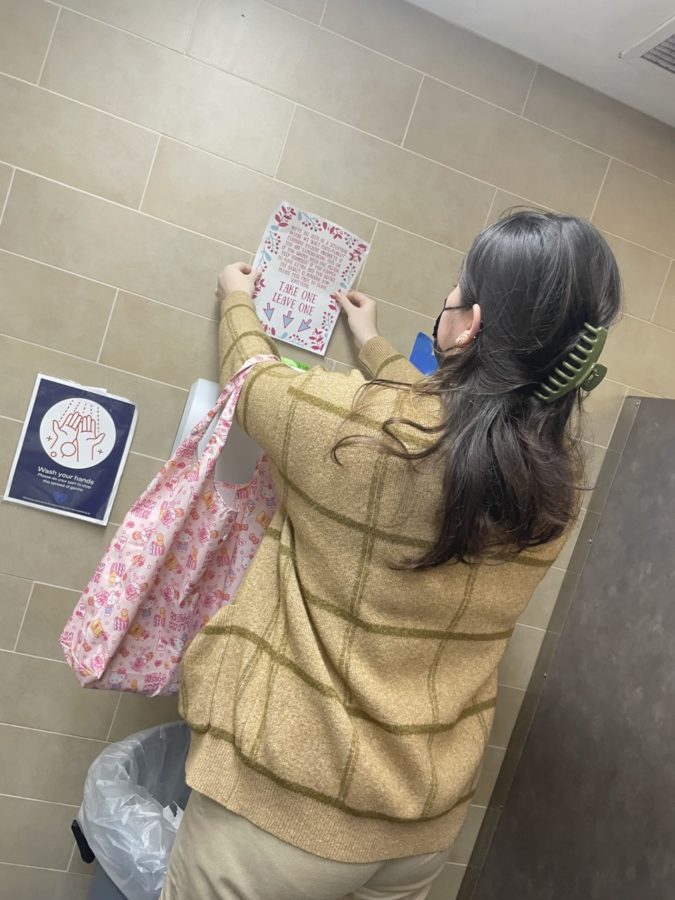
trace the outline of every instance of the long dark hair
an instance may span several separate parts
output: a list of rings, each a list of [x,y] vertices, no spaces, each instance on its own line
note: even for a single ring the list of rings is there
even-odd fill
[[[447,562],[470,562],[500,548],[518,552],[559,538],[578,513],[583,468],[578,430],[572,427],[574,407],[581,414],[582,395],[578,389],[548,405],[533,395],[538,385],[552,372],[579,339],[585,323],[608,327],[620,314],[621,281],[614,255],[600,233],[588,222],[572,216],[526,210],[510,213],[477,236],[464,259],[459,282],[462,304],[480,303],[482,315],[482,332],[469,348],[445,352],[437,372],[411,387],[419,395],[432,395],[440,399],[445,416],[436,426],[426,427],[407,419],[392,418],[383,424],[384,437],[378,440],[392,455],[413,461],[433,456],[442,458],[442,508],[436,542],[421,557],[403,562],[403,568],[431,568]],[[396,438],[396,425],[408,425],[436,438],[424,450],[412,451]],[[356,443],[372,443],[374,439],[353,434],[338,441],[332,454],[339,463],[339,448]],[[377,379],[365,386],[368,390],[379,385],[408,390],[411,386]]]

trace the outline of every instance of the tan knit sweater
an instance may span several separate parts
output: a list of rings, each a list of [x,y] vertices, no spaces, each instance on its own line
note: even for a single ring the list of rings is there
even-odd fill
[[[522,555],[517,562],[446,566],[424,571],[396,571],[389,563],[418,554],[433,539],[440,506],[440,474],[434,463],[412,466],[374,448],[345,449],[341,468],[329,456],[338,436],[355,433],[376,435],[386,418],[397,413],[431,424],[438,414],[437,401],[386,388],[366,391],[367,408],[344,425],[364,376],[327,373],[321,366],[301,375],[277,361],[255,367],[237,407],[238,420],[271,458],[279,508],[232,606],[221,610],[190,646],[183,665],[180,709],[194,733],[187,765],[188,784],[290,844],[331,860],[369,862],[444,849],[452,844],[462,824],[477,781],[494,714],[498,664],[519,615],[560,548],[552,545]],[[225,382],[249,357],[275,349],[262,332],[248,295],[239,292],[223,301],[220,329],[221,381]],[[381,337],[365,345],[360,361],[371,374],[411,382],[421,375]],[[419,432],[398,428],[408,446],[419,446]]]

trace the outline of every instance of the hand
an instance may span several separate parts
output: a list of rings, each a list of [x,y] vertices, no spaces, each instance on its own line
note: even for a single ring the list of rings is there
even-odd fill
[[[349,327],[359,350],[371,339],[379,335],[377,327],[377,310],[376,301],[365,294],[358,291],[351,291],[347,294],[339,290],[331,296],[338,301],[347,318]]]
[[[54,419],[52,422],[52,435],[50,439],[50,454],[52,458],[56,458],[61,457],[67,459],[74,456],[79,460],[79,449],[77,441],[79,428],[81,417],[78,413],[72,413],[63,416],[60,422]]]
[[[261,274],[260,270],[253,270],[249,264],[242,262],[227,265],[218,277],[218,283],[216,294],[219,301],[221,301],[234,292],[241,291],[245,292],[252,296],[254,292],[256,284]]]
[[[79,428],[78,443],[78,447],[80,451],[86,448],[86,456],[88,460],[93,462],[95,457],[95,448],[105,439],[106,434],[103,432],[98,433],[95,421],[91,416],[83,416],[81,420]]]

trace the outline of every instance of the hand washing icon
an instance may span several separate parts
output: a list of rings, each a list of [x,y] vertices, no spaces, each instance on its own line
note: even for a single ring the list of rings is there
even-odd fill
[[[80,398],[74,398],[57,403],[51,407],[43,417],[40,427],[40,438],[42,446],[50,459],[62,466],[73,469],[82,469],[94,466],[105,460],[115,445],[116,430],[112,418],[105,408],[96,402]]]

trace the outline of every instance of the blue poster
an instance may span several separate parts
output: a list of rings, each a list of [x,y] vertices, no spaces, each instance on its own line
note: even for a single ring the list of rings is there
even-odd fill
[[[106,526],[126,460],[136,424],[137,412],[135,405],[128,400],[109,394],[105,391],[38,374],[3,499]]]

